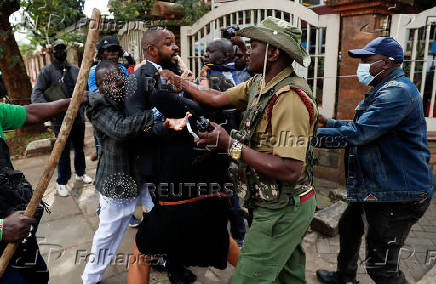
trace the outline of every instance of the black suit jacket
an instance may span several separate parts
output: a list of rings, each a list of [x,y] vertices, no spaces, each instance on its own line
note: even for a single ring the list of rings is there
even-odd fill
[[[150,131],[132,141],[132,154],[136,160],[136,167],[142,182],[177,182],[183,180],[189,173],[190,166],[192,159],[192,149],[193,143],[192,138],[186,130],[179,132],[164,128],[162,123],[156,123]],[[143,65],[128,78],[126,85],[125,109],[126,115],[131,115],[146,111],[156,107],[165,117],[176,118],[184,117],[186,111],[201,115],[202,111],[198,103],[178,95],[171,86],[161,83],[160,76],[156,75],[157,69],[149,62]]]

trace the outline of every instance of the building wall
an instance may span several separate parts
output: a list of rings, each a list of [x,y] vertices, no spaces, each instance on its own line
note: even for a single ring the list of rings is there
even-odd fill
[[[436,187],[436,182],[435,178],[436,172],[436,133],[428,133],[429,139],[428,138],[428,143],[431,155],[430,161],[430,165],[433,173],[434,180],[434,184]]]
[[[359,15],[345,16],[341,17],[341,25],[342,29],[341,34],[341,57],[339,71],[340,78],[337,98],[337,107],[336,118],[350,120],[354,117],[354,109],[364,97],[364,96],[371,88],[359,83],[357,77],[343,77],[341,76],[355,75],[360,60],[352,58],[347,54],[349,50],[363,47],[369,42],[375,38],[381,36],[387,36],[387,30],[385,29],[386,15],[374,15],[368,14],[366,15]]]
[[[123,49],[127,51],[132,55],[135,60],[137,64],[146,58],[142,49],[141,42],[144,32],[149,28],[155,26],[163,26],[174,33],[176,39],[176,43],[180,48],[180,27],[176,26],[166,26],[164,23],[157,21],[155,23],[151,22],[144,22],[139,21],[135,22],[130,22],[123,27],[118,33],[118,38]]]

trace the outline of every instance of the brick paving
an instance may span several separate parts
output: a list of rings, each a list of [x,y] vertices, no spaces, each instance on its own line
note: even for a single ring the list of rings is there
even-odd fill
[[[50,284],[71,284],[81,283],[80,277],[85,265],[80,256],[82,251],[90,250],[93,235],[98,225],[98,218],[95,212],[98,202],[98,196],[93,186],[70,182],[73,197],[61,198],[54,195],[55,189],[54,178],[50,183],[45,199],[51,205],[52,215],[45,214],[38,229],[38,233],[41,251],[49,266],[51,277]],[[436,201],[433,201],[429,209],[419,223],[412,228],[405,250],[402,254],[401,267],[411,283],[415,283],[423,277],[432,267],[436,261]],[[331,238],[324,237],[315,232],[309,232],[305,238],[304,245],[307,255],[307,267],[306,274],[308,283],[319,283],[315,276],[315,271],[320,268],[334,270],[336,265],[336,258],[339,248],[338,236]],[[18,169],[23,171],[30,182],[35,186],[40,176],[43,168],[47,162],[49,156],[41,156],[14,161],[14,166]],[[194,273],[199,277],[196,284],[205,283],[220,284],[230,283],[233,269],[230,265],[227,269],[222,271],[210,268],[193,268]],[[119,263],[108,266],[102,284],[126,283],[127,271],[124,260],[120,259]],[[322,207],[328,206],[328,190],[339,188],[337,184],[322,180],[317,180],[318,199],[323,202]],[[123,256],[131,252],[132,242],[136,233],[136,229],[128,229],[118,252]],[[153,271],[151,277],[151,283],[169,283],[166,274]],[[365,272],[364,268],[360,264],[358,278],[361,284],[373,283]],[[422,284],[436,283],[436,270],[432,269],[426,276]],[[87,160],[87,172],[92,178],[95,174],[96,163]],[[362,261],[364,256],[364,242],[360,253]],[[140,216],[140,208],[136,214]]]
[[[410,234],[402,251],[400,258],[400,269],[405,273],[406,277],[410,283],[415,283],[421,279],[433,267],[436,262],[436,201],[433,199],[428,209],[423,217],[419,222],[412,227]],[[336,270],[336,258],[339,251],[339,237],[337,236],[330,238],[322,236],[315,232],[311,232],[306,236],[304,244],[307,255],[307,260],[306,275],[308,283],[320,283],[316,280],[315,271],[318,269]],[[363,239],[360,251],[360,261],[357,278],[361,284],[374,283],[369,277],[365,270],[363,265],[365,254],[365,243]],[[317,188],[323,196],[328,195],[328,191],[339,186],[327,181],[321,180],[317,180]],[[436,272],[427,276],[434,281],[429,283],[436,283]]]

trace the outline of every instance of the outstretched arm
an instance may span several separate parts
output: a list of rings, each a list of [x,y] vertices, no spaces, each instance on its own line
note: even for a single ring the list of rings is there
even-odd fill
[[[183,79],[172,72],[168,70],[164,70],[159,72],[162,77],[166,79],[168,83],[174,85],[177,90],[182,90],[190,94],[197,101],[201,103],[215,108],[219,108],[231,105],[231,102],[226,93],[211,89],[206,89],[202,88],[195,84]]]
[[[355,122],[348,122],[329,119],[325,126],[333,128],[323,128],[319,129],[317,139],[320,144],[316,146],[322,147],[327,142],[331,143],[333,139],[357,146],[370,143],[391,130],[399,124],[413,108],[417,101],[411,100],[406,90],[396,86],[390,86],[379,91],[377,97]]]
[[[255,169],[257,172],[279,180],[293,184],[300,178],[303,165],[302,161],[297,160],[290,158],[285,158],[269,154],[256,151],[244,145],[242,146],[241,159],[251,167]],[[215,128],[214,131],[205,133],[199,133],[200,140],[196,140],[197,146],[202,147],[208,146],[209,149],[214,148],[221,151],[228,151],[233,141],[233,140],[223,128],[215,123],[211,122],[212,126]]]
[[[197,102],[179,95],[176,93],[171,91],[167,91],[162,89],[162,90],[153,91],[150,96],[150,101],[153,106],[166,117],[175,117],[177,118],[184,117],[187,111],[197,116],[203,115],[204,111],[201,106]]]
[[[58,114],[67,110],[71,99],[63,99],[47,103],[42,103],[27,105],[24,106],[26,110],[26,118],[25,125],[40,123],[48,120]]]
[[[61,99],[56,101],[44,103],[38,103],[24,106],[26,110],[26,120],[24,124],[25,125],[40,123],[48,120],[60,113],[67,111],[69,105],[71,100],[70,98],[66,99]],[[85,91],[82,101],[82,105],[86,105],[88,102],[88,93],[89,92]]]
[[[108,107],[92,107],[87,110],[87,114],[94,128],[97,129],[113,139],[120,141],[123,141],[138,135],[141,133],[148,132],[153,126],[153,115],[151,110],[145,111],[131,116],[125,117],[120,113],[112,110]]]

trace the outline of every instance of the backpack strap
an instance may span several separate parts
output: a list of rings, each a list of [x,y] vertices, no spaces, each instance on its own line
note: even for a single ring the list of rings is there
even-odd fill
[[[65,76],[67,72],[67,70],[65,66],[62,72],[62,75],[58,82],[62,84],[63,84]]]

